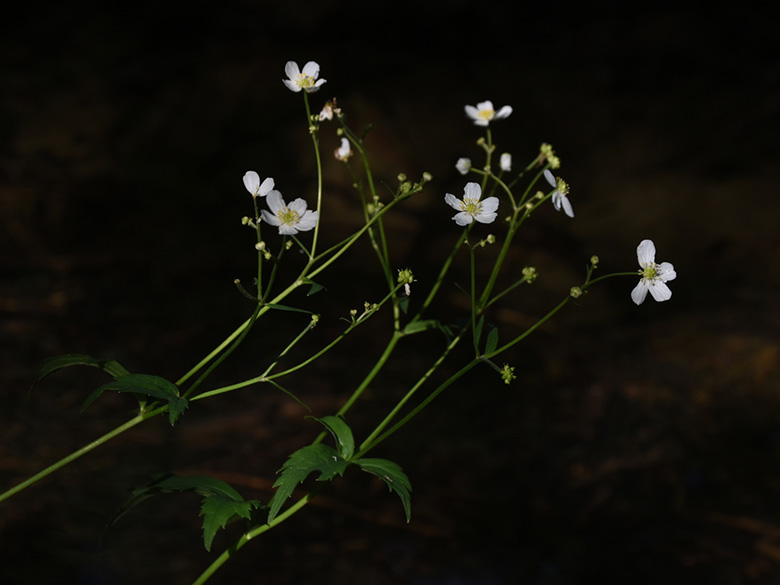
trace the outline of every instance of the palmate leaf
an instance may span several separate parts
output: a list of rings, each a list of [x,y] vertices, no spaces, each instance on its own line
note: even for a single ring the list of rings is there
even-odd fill
[[[268,518],[269,523],[276,517],[285,501],[289,498],[296,486],[304,481],[311,473],[319,472],[318,481],[327,481],[332,479],[337,475],[341,476],[348,465],[347,461],[340,455],[338,451],[329,446],[319,443],[304,447],[292,453],[280,470],[281,474],[273,487],[278,489],[269,503],[270,508]]]
[[[128,392],[168,401],[169,423],[173,426],[180,415],[188,406],[188,400],[180,396],[179,391],[176,385],[162,377],[145,374],[129,374],[105,384],[96,389],[87,399],[82,407],[83,411],[106,391],[111,390],[119,392]]]
[[[261,502],[254,500],[244,500],[240,494],[226,482],[207,476],[178,476],[171,474],[164,474],[155,477],[147,484],[133,490],[130,496],[109,521],[108,527],[114,524],[131,509],[151,496],[162,493],[179,492],[193,492],[203,496],[200,516],[204,516],[203,525],[204,546],[209,552],[217,530],[226,526],[229,521],[238,517],[250,519],[252,511],[261,507]]]
[[[385,481],[390,491],[398,494],[403,505],[407,521],[410,522],[411,510],[411,493],[412,489],[409,479],[398,465],[386,459],[372,458],[364,458],[358,460],[353,463],[365,471],[373,474]]]

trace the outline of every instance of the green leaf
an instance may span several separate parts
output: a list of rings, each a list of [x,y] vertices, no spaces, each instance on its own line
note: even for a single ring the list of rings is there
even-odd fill
[[[404,328],[402,332],[405,335],[410,335],[434,328],[440,328],[441,326],[440,321],[433,319],[428,319],[430,320],[413,321],[407,324]]]
[[[354,449],[355,445],[352,431],[343,418],[336,416],[327,416],[322,418],[308,417],[321,423],[331,434],[336,442],[338,452],[344,459],[348,461],[354,453]]]
[[[114,381],[102,385],[89,396],[82,407],[83,411],[104,392],[110,390],[121,392],[128,392],[168,401],[170,424],[173,426],[180,415],[188,406],[188,401],[179,395],[178,387],[171,382],[161,377],[147,374],[129,374]]]
[[[302,282],[305,284],[310,284],[311,286],[308,292],[307,291],[307,296],[311,296],[323,290],[327,290],[325,286],[315,282],[309,278],[305,278]]]
[[[412,489],[409,479],[398,465],[386,459],[370,458],[366,458],[353,462],[353,463],[365,471],[373,474],[382,479],[388,485],[389,491],[398,493],[405,511],[407,522],[410,522],[411,510],[411,493]]]
[[[103,370],[116,379],[120,378],[129,374],[127,370],[117,362],[113,360],[99,360],[90,356],[82,354],[67,354],[50,358],[46,360],[34,379],[32,386],[33,387],[45,377],[58,370],[67,367],[77,365],[83,365],[97,368]]]
[[[496,348],[498,344],[498,332],[497,327],[491,326],[487,337],[485,350],[484,354],[489,354],[493,352]]]
[[[134,489],[130,496],[109,521],[109,527],[114,524],[131,509],[148,498],[161,493],[180,492],[194,492],[204,497],[199,515],[203,516],[204,546],[209,551],[217,530],[226,526],[229,521],[238,517],[250,519],[252,510],[261,507],[261,502],[254,500],[245,501],[239,493],[226,482],[207,476],[193,476],[187,477],[170,474],[154,476],[152,481],[141,487]]]
[[[250,519],[252,509],[258,506],[260,502],[252,501],[239,501],[219,495],[211,495],[204,498],[202,504],[200,516],[204,516],[203,523],[204,548],[209,552],[215,535],[219,528],[225,528],[228,522],[237,517],[241,517],[246,519]]]
[[[481,334],[484,323],[484,315],[482,315],[476,325],[474,331],[474,337],[475,343],[481,338]]]
[[[347,461],[341,457],[337,451],[331,447],[319,443],[304,447],[292,453],[281,469],[281,475],[272,486],[278,489],[269,503],[270,508],[268,518],[269,523],[277,516],[283,504],[290,496],[297,485],[303,482],[312,472],[319,472],[318,481],[329,481],[337,475],[341,476],[348,465]]]
[[[272,303],[265,303],[264,305],[272,309],[287,311],[304,313],[309,315],[313,314],[312,312],[307,310],[295,307],[284,305]]]

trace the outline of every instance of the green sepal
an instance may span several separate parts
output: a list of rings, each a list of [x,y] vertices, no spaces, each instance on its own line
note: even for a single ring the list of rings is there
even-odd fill
[[[95,390],[87,399],[82,407],[82,411],[86,408],[108,389],[119,392],[129,392],[135,394],[139,394],[168,401],[169,422],[173,426],[180,415],[188,406],[188,400],[180,396],[178,388],[175,384],[161,377],[147,374],[129,374],[112,382],[106,383]]]
[[[238,517],[250,519],[254,509],[262,508],[262,504],[256,500],[245,500],[237,491],[224,481],[206,476],[193,476],[187,477],[170,474],[162,474],[154,477],[150,483],[133,490],[130,496],[109,521],[108,528],[114,524],[131,509],[146,499],[159,493],[182,492],[193,492],[203,496],[200,516],[204,516],[203,523],[204,548],[209,552],[217,530],[226,526],[228,522]]]
[[[114,360],[99,360],[90,356],[82,354],[67,354],[46,359],[42,367],[38,372],[32,384],[32,388],[45,377],[58,370],[67,367],[77,365],[83,365],[97,368],[104,371],[116,379],[120,378],[129,374],[129,371]]]
[[[405,512],[407,522],[410,522],[411,512],[411,493],[412,489],[409,479],[398,465],[386,459],[372,458],[363,458],[352,463],[365,471],[374,474],[385,482],[391,492],[396,492],[400,498]]]
[[[347,461],[332,447],[319,443],[306,446],[292,453],[280,470],[281,474],[272,487],[277,488],[277,490],[269,503],[268,523],[272,522],[279,512],[283,504],[291,495],[296,486],[301,483],[313,472],[320,472],[317,481],[329,481],[337,475],[341,476],[348,465]]]
[[[307,417],[319,422],[331,433],[336,443],[338,454],[348,462],[353,455],[355,445],[352,431],[343,418],[339,416],[326,416],[321,418],[313,417]]]

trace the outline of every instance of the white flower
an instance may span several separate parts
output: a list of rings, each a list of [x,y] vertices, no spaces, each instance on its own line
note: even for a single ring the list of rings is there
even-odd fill
[[[544,172],[544,176],[547,181],[555,190],[552,195],[552,201],[556,210],[560,211],[562,207],[568,217],[573,218],[574,214],[572,206],[568,198],[569,186],[561,178],[552,176],[554,175],[547,168]]]
[[[510,153],[503,153],[500,158],[500,167],[502,171],[507,172],[511,171],[512,157]]]
[[[258,174],[254,171],[249,171],[244,174],[243,181],[246,188],[254,197],[258,196],[262,197],[266,196],[274,187],[274,182],[273,178],[267,177],[261,184]]]
[[[494,109],[491,101],[485,101],[477,104],[477,106],[466,105],[465,110],[467,115],[474,120],[474,125],[487,127],[491,121],[506,118],[511,114],[513,110],[510,106],[504,106],[497,113]]]
[[[639,273],[642,278],[631,293],[632,300],[638,305],[644,301],[648,292],[658,302],[669,300],[673,294],[665,282],[676,279],[676,273],[671,263],[665,262],[659,264],[655,263],[655,247],[652,240],[645,239],[637,246],[637,257],[641,269]]]
[[[464,190],[464,196],[463,200],[457,199],[454,195],[447,193],[445,196],[445,202],[459,212],[452,219],[460,226],[465,226],[471,223],[475,220],[481,223],[491,223],[496,219],[499,202],[498,198],[494,197],[490,197],[480,202],[481,192],[481,188],[479,184],[475,182],[466,183]]]
[[[285,66],[285,72],[288,78],[282,82],[293,92],[300,92],[302,89],[308,93],[317,92],[326,81],[325,79],[317,79],[319,74],[319,66],[315,61],[310,61],[305,64],[302,73],[297,63],[293,61],[288,61]]]
[[[352,155],[354,153],[352,152],[349,140],[343,137],[341,139],[341,146],[333,152],[336,159],[346,162]]]
[[[264,221],[274,226],[279,226],[279,234],[290,235],[295,234],[301,231],[307,231],[312,229],[316,226],[318,219],[318,212],[307,210],[306,202],[302,198],[297,198],[287,206],[280,192],[274,190],[269,193],[266,200],[271,211],[262,210],[262,216]]]
[[[336,98],[333,98],[333,100],[326,102],[318,116],[319,121],[332,120],[334,115],[341,115],[341,108],[336,107]]]
[[[466,175],[470,170],[472,166],[470,159],[465,157],[460,157],[456,163],[456,168],[461,175]]]

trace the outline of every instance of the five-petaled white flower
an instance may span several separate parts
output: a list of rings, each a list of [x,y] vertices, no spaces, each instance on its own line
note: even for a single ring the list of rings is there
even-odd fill
[[[655,260],[655,247],[652,240],[645,239],[637,246],[637,258],[641,269],[638,273],[641,277],[640,281],[631,293],[632,300],[638,305],[644,301],[648,292],[658,302],[669,300],[673,294],[665,282],[676,279],[676,273],[672,264],[668,262],[657,264]]]
[[[574,214],[572,206],[568,198],[569,187],[568,184],[558,177],[554,177],[550,170],[546,169],[544,172],[544,177],[551,186],[555,188],[551,198],[555,208],[558,212],[562,208],[568,217],[573,218]]]
[[[510,106],[503,106],[499,111],[495,112],[492,102],[488,100],[478,103],[476,107],[469,105],[465,105],[465,111],[468,116],[474,120],[474,125],[487,127],[491,121],[506,118],[511,114],[513,110]]]
[[[333,152],[336,159],[346,162],[353,154],[350,143],[348,139],[342,136],[341,141],[341,146]]]
[[[499,202],[498,197],[490,197],[480,202],[481,192],[481,188],[479,184],[475,182],[470,182],[465,185],[463,200],[459,200],[453,195],[448,192],[445,196],[445,202],[459,212],[452,219],[460,226],[467,226],[475,220],[481,223],[491,223],[496,219]]]
[[[274,180],[270,177],[266,178],[261,184],[258,174],[254,171],[249,171],[244,174],[243,181],[246,188],[254,197],[264,197],[274,188]]]
[[[279,227],[279,233],[285,235],[293,235],[301,231],[307,231],[312,229],[316,226],[318,219],[318,211],[307,210],[307,204],[303,199],[297,198],[287,205],[279,191],[271,191],[268,195],[266,200],[271,211],[262,210],[262,219],[271,225]]]
[[[293,61],[288,61],[285,66],[285,72],[288,78],[282,82],[293,92],[299,92],[303,89],[307,93],[317,92],[326,81],[325,79],[317,79],[319,75],[319,65],[313,61],[306,62],[301,72],[297,63]]]
[[[466,175],[471,170],[472,164],[470,158],[462,157],[457,160],[455,167],[461,175]]]
[[[500,169],[505,172],[511,171],[512,159],[512,154],[504,152],[506,153],[501,154],[500,159]]]

